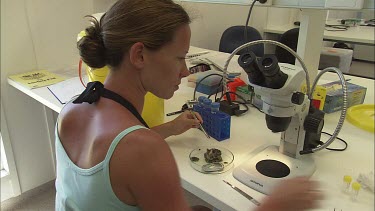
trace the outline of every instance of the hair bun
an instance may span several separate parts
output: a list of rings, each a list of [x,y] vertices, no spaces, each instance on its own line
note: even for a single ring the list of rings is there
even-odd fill
[[[79,48],[79,53],[82,59],[89,67],[96,68],[101,68],[105,66],[106,64],[106,55],[105,51],[106,51],[103,41],[101,33],[101,30],[98,21],[92,16],[88,16],[92,18],[91,22],[95,25],[86,28],[86,35],[79,40],[77,44],[78,50]]]

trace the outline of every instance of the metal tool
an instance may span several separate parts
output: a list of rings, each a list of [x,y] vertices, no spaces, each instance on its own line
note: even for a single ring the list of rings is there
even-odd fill
[[[206,136],[207,138],[211,138],[210,137],[203,127],[201,123],[199,123],[199,127]],[[195,120],[199,120],[198,119],[193,111],[190,110],[191,113]]]
[[[178,110],[180,111],[170,112],[172,113],[167,113],[166,116],[170,116],[182,113],[186,110]]]
[[[239,193],[248,199],[256,205],[259,206],[261,205],[258,201],[243,191],[235,186],[224,180],[222,181],[225,182],[227,184]]]

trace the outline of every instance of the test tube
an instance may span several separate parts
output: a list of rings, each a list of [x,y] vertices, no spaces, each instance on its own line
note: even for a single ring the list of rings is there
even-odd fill
[[[343,192],[348,193],[349,193],[350,187],[350,185],[352,181],[352,177],[348,175],[345,175],[343,178]]]
[[[199,98],[198,96],[198,105],[202,106],[203,108],[203,101],[208,98],[204,96],[200,96]]]
[[[208,110],[209,109],[210,111],[212,100],[207,98],[203,100],[204,110]]]
[[[202,96],[198,97],[198,103],[193,106],[193,110],[199,113],[202,112],[202,111],[204,107],[203,102],[206,98],[205,96]]]
[[[219,102],[214,102],[212,103],[211,104],[211,113],[213,114],[217,114],[215,113],[219,112],[220,104]]]
[[[353,182],[352,184],[352,188],[351,195],[352,200],[356,201],[358,198],[359,191],[361,188],[361,184],[357,182]]]

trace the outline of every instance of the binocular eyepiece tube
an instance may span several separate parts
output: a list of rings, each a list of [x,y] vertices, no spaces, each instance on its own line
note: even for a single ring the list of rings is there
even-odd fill
[[[258,66],[257,58],[255,54],[253,52],[249,51],[250,52],[245,52],[240,55],[238,59],[238,61],[239,65],[243,68],[248,75],[248,80],[249,78],[250,83],[262,86],[264,85],[264,77]]]
[[[283,87],[288,77],[288,76],[280,70],[276,56],[272,55],[265,55],[258,60],[258,59],[254,53],[250,51],[251,52],[246,52],[242,53],[238,59],[239,64],[245,71],[248,75],[249,80],[251,83],[269,88],[278,89]]]

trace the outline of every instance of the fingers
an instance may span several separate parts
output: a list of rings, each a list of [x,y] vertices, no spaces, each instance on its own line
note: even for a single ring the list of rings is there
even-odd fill
[[[194,112],[195,116],[194,118],[193,113],[193,111],[185,111],[174,120],[174,124],[179,128],[180,133],[184,132],[189,129],[192,128],[199,128],[201,123],[201,117],[198,112]]]
[[[195,116],[196,116],[200,123],[203,123],[203,120],[200,114],[196,112],[194,112]]]
[[[203,120],[201,116],[198,112],[191,111],[189,110],[190,111],[186,111],[181,115],[187,115],[185,116],[189,119],[195,119],[193,115],[194,114],[196,118],[198,121],[198,122],[203,123]]]

